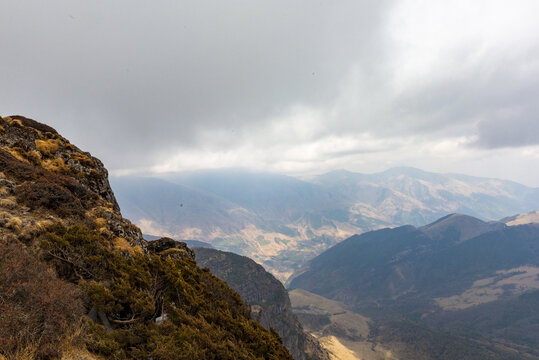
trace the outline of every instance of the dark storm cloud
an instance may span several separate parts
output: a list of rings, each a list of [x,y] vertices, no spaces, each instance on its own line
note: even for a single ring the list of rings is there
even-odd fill
[[[150,162],[152,151],[179,145],[187,146],[196,144],[198,136],[209,128],[238,129],[246,124],[263,122],[294,104],[324,105],[332,100],[351,63],[359,57],[368,56],[379,43],[377,33],[382,25],[387,2],[348,1],[336,6],[328,2],[314,1],[225,1],[77,1],[22,1],[3,4],[0,16],[0,41],[5,55],[0,61],[3,86],[0,90],[3,111],[22,113],[50,123],[82,145],[95,150],[114,167],[126,166],[124,152],[133,153],[138,163],[147,154]]]

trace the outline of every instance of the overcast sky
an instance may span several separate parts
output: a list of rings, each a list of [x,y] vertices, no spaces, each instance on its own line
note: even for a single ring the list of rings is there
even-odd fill
[[[81,148],[102,159],[113,174],[142,173],[227,167],[240,167],[302,176],[341,168],[367,173],[404,165],[437,172],[453,172],[510,179],[539,187],[539,0],[486,1],[357,1],[287,1],[73,0],[0,0],[0,115],[21,114],[49,124]]]

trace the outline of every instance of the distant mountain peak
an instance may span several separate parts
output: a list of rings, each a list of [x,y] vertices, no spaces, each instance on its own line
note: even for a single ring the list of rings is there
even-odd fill
[[[431,227],[442,224],[461,222],[466,221],[470,221],[482,223],[486,223],[484,221],[474,217],[465,214],[457,213],[451,213],[429,224],[424,226],[425,228],[427,227]]]
[[[432,223],[424,226],[418,229],[430,237],[436,239],[443,238],[450,238],[455,241],[458,242],[464,241],[480,235],[487,232],[503,227],[503,224],[496,222],[492,222],[488,223],[477,218],[467,215],[457,213],[453,213],[439,219]],[[449,233],[453,233],[450,236]]]
[[[408,175],[427,174],[433,174],[433,173],[409,166],[395,166],[397,167],[392,167],[384,171],[378,173],[383,174],[404,174]]]

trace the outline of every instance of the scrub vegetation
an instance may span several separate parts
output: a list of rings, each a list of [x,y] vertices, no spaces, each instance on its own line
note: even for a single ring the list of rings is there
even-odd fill
[[[73,146],[48,126],[23,117],[0,118],[3,133],[0,139],[0,274],[0,359],[269,359],[292,359],[275,330],[268,331],[250,317],[250,309],[228,285],[197,265],[192,251],[182,243],[167,239],[150,244],[143,239],[139,229],[122,217],[108,182],[106,171],[99,160]]]

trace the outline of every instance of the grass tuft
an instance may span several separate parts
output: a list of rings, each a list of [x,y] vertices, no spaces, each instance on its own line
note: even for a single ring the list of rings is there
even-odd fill
[[[71,159],[78,161],[81,165],[89,167],[94,167],[95,165],[94,161],[91,158],[84,154],[78,153],[75,153],[71,154]]]
[[[17,119],[13,119],[12,117],[4,117],[6,118],[2,118],[7,121],[10,126],[12,126],[22,128],[23,126],[22,122],[21,121]]]
[[[94,222],[97,226],[99,228],[105,227],[107,223],[107,220],[104,218],[97,218],[93,220],[95,221]]]
[[[1,187],[0,188],[0,196],[6,196],[10,194],[10,190],[7,186],[3,186]],[[0,178],[1,180],[1,176]]]
[[[134,255],[136,251],[126,239],[118,237],[116,237],[113,241],[113,243],[115,250],[128,253],[131,255]]]
[[[5,227],[14,231],[17,233],[21,231],[22,225],[22,220],[19,218],[14,216],[9,219],[5,225]]]
[[[16,207],[17,206],[17,202],[15,197],[13,196],[11,196],[7,198],[0,198],[0,208],[12,209]]]
[[[53,160],[47,160],[43,161],[42,166],[47,170],[58,173],[69,173],[70,169],[65,163],[63,159],[61,158],[57,158]]]
[[[52,156],[58,151],[60,143],[60,139],[49,139],[47,140],[35,140],[35,145],[37,150],[46,156]]]

